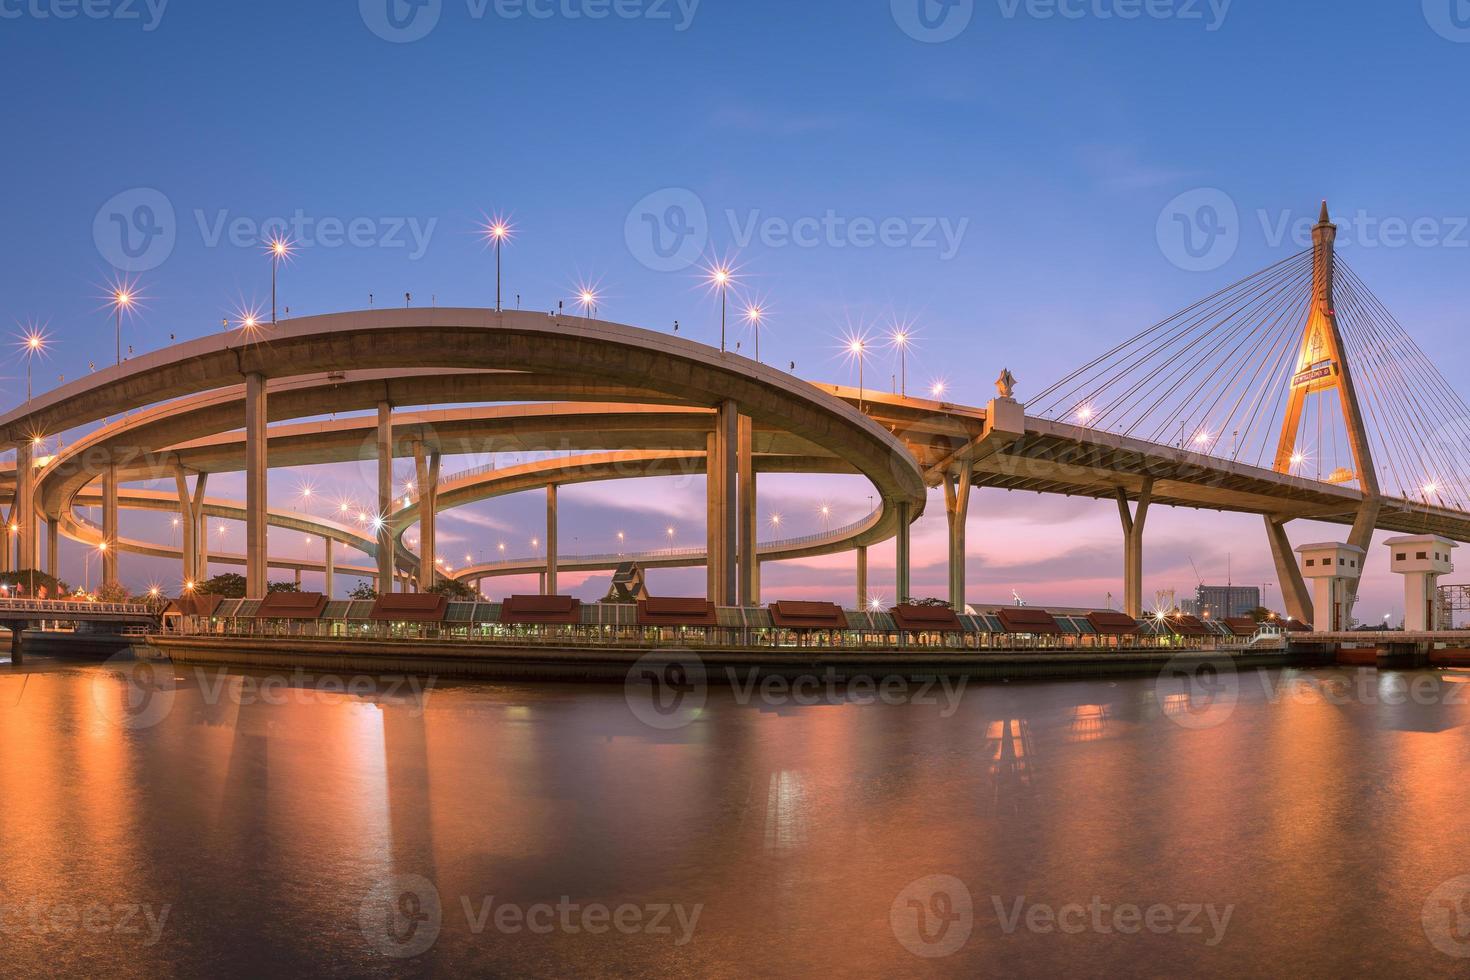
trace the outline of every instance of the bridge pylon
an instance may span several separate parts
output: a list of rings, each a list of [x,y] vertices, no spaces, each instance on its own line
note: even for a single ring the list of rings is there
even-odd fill
[[[1290,476],[1302,458],[1298,450],[1307,397],[1336,391],[1354,467],[1352,476],[1365,496],[1346,543],[1366,553],[1370,547],[1381,504],[1381,493],[1366,425],[1344,339],[1338,323],[1335,296],[1337,227],[1331,220],[1328,205],[1324,199],[1318,223],[1313,230],[1313,271],[1312,296],[1292,375],[1274,465],[1276,471]],[[1282,544],[1272,537],[1273,553]],[[1347,618],[1351,619],[1351,598],[1348,603]]]

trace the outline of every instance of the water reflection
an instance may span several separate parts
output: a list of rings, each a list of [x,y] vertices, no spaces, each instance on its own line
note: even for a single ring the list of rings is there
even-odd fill
[[[255,975],[303,971],[379,975],[467,972],[533,975],[847,971],[902,976],[931,967],[1035,975],[1189,971],[1223,976],[1267,964],[1274,972],[1451,975],[1462,964],[1435,949],[1421,920],[1427,896],[1470,868],[1457,845],[1470,820],[1467,674],[1323,671],[1241,674],[1228,716],[1211,693],[1163,690],[1151,679],[971,686],[948,715],[935,705],[834,703],[766,711],[717,689],[691,724],[671,732],[643,725],[615,686],[441,685],[426,693],[295,678],[272,688],[261,675],[178,670],[147,678],[107,668],[40,664],[0,673],[0,933],[0,973]],[[1092,902],[1232,907],[1225,939],[1211,947],[1186,934],[1006,930],[1004,909]],[[909,886],[928,879],[963,882],[973,897],[973,927],[959,951],[927,964],[895,937],[889,911]],[[82,910],[112,909],[112,929],[82,929]],[[651,923],[697,920],[686,946]],[[128,907],[140,930],[115,928]]]

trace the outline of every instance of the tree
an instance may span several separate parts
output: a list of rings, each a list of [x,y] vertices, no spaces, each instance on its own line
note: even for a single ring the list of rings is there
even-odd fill
[[[267,589],[268,594],[285,593],[301,593],[301,588],[294,582],[269,582]]]
[[[947,600],[932,597],[918,600],[911,600],[910,604],[917,607],[939,608],[950,609],[952,604]]]
[[[1257,623],[1262,623],[1275,618],[1275,614],[1265,606],[1259,606],[1249,610],[1248,615]]]
[[[349,599],[360,601],[375,601],[378,597],[378,592],[366,581],[362,581],[349,592]]]
[[[435,585],[425,590],[426,593],[446,596],[453,601],[472,601],[478,598],[477,593],[463,582],[455,579],[443,578]]]
[[[216,595],[226,598],[244,598],[246,594],[246,578],[238,573],[222,573],[198,585],[196,593],[207,595]]]
[[[13,593],[19,586],[27,597],[34,598],[44,589],[48,598],[64,597],[72,591],[69,585],[40,570],[22,570],[0,574],[0,585],[4,586],[6,591]]]
[[[96,594],[99,601],[117,603],[127,602],[130,597],[128,590],[120,584],[116,583],[105,584],[97,590]]]

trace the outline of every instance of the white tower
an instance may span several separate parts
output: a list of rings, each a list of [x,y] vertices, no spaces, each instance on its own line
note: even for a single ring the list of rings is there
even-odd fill
[[[1410,632],[1432,632],[1448,626],[1440,623],[1438,596],[1438,582],[1440,577],[1453,571],[1452,552],[1457,546],[1456,542],[1436,535],[1398,537],[1388,540],[1392,571],[1404,576],[1405,598],[1405,631]]]
[[[1336,543],[1302,545],[1295,550],[1302,556],[1302,576],[1313,583],[1315,620],[1314,627],[1315,632],[1341,632],[1352,628],[1351,613],[1357,583],[1361,575],[1365,549],[1350,544]]]

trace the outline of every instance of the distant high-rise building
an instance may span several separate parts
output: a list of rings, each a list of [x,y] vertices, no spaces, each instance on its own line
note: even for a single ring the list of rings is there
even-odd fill
[[[1196,591],[1193,611],[1195,615],[1215,619],[1222,619],[1248,616],[1252,610],[1261,607],[1261,589],[1256,586],[1215,586],[1200,584]]]

